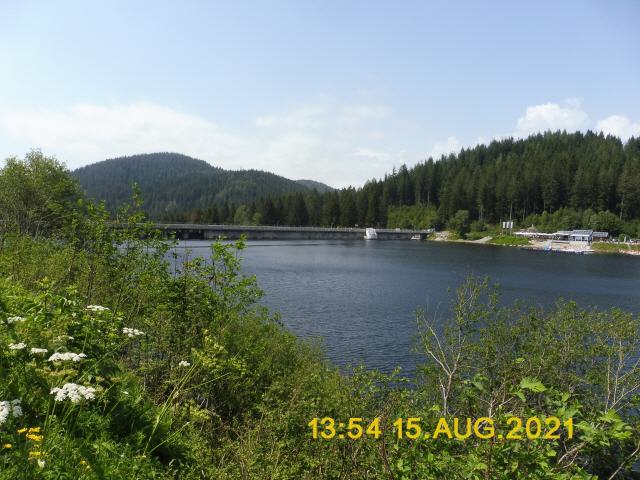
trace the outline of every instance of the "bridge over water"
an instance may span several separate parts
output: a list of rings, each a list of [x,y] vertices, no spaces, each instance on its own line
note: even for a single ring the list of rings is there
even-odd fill
[[[333,228],[311,227],[273,226],[214,225],[192,224],[156,224],[155,227],[164,232],[167,236],[174,235],[179,239],[195,239],[214,240],[220,237],[224,237],[228,239],[236,239],[243,235],[252,240],[271,240],[275,239],[292,240],[315,240],[326,239],[363,240],[365,232],[365,228]],[[408,240],[417,235],[424,238],[434,230],[382,229],[376,229],[379,240]]]

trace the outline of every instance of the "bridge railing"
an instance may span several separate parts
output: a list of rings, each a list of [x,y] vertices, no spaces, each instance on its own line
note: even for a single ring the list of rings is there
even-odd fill
[[[252,226],[244,225],[227,225],[207,224],[157,223],[154,227],[164,230],[198,230],[241,231],[297,231],[302,232],[306,231],[311,232],[360,232],[364,234],[366,228],[354,227],[337,227],[333,228],[327,227],[310,227],[288,226],[274,226],[256,225]],[[416,230],[406,229],[376,229],[377,232],[388,233],[424,234],[433,233],[433,229]]]

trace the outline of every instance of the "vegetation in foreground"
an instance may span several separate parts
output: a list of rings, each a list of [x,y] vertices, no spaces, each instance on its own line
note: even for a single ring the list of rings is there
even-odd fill
[[[637,356],[640,341],[638,317],[621,311],[586,311],[563,301],[550,311],[500,306],[497,292],[485,281],[471,278],[458,288],[448,320],[435,324],[426,312],[416,314],[419,337],[416,347],[425,360],[411,386],[399,376],[355,370],[346,375],[329,365],[318,350],[287,333],[270,313],[256,303],[261,294],[254,278],[240,274],[241,241],[233,245],[213,244],[210,258],[178,257],[170,244],[158,241],[150,229],[141,227],[135,204],[121,209],[116,220],[130,229],[112,230],[107,212],[85,201],[63,166],[34,151],[24,160],[10,160],[0,173],[0,210],[2,217],[0,273],[0,479],[42,478],[327,479],[537,479],[636,478],[631,470],[640,450],[637,414],[640,379]],[[396,439],[390,426],[395,418],[421,417],[422,423],[434,425],[439,419],[492,417],[499,423],[509,416],[574,419],[575,433],[570,440],[564,428],[558,440]],[[308,422],[315,417],[381,419],[382,436],[365,435],[359,439],[312,439]]]

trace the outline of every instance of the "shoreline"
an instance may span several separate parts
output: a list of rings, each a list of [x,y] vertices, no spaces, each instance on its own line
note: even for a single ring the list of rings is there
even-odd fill
[[[489,235],[478,240],[458,239],[449,239],[450,232],[445,231],[435,233],[433,237],[425,240],[435,242],[460,243],[501,247],[518,248],[524,250],[575,254],[610,254],[640,257],[640,246],[636,249],[631,249],[623,243],[619,248],[593,248],[594,243],[585,245],[581,242],[565,242],[548,240],[542,241],[531,241],[527,244],[508,244],[492,243],[493,237]],[[618,244],[605,243],[604,245],[609,245],[613,246]],[[594,245],[600,245],[599,242]]]

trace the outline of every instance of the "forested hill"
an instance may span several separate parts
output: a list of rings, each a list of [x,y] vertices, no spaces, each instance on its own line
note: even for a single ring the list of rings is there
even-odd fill
[[[253,170],[230,171],[215,167],[204,161],[175,153],[153,153],[110,159],[77,169],[73,173],[91,198],[105,201],[109,209],[113,210],[131,198],[133,182],[138,183],[144,202],[144,209],[155,219],[170,218],[177,212],[196,210],[204,210],[215,205],[222,206],[226,203],[237,204],[252,202],[268,194],[279,195],[289,192],[306,192],[315,187],[324,191],[332,188],[318,182],[306,181],[297,182],[268,172]]]
[[[323,183],[312,180],[305,179],[301,179],[296,181],[305,186],[311,190],[315,189],[319,192],[322,193],[335,190],[333,188]]]
[[[381,179],[368,182],[360,189],[350,188],[326,193],[286,194],[278,198],[267,198],[257,204],[246,206],[250,213],[255,211],[264,224],[323,225],[353,226],[357,225],[424,228],[428,227],[449,228],[464,233],[470,229],[482,230],[486,224],[494,224],[511,216],[519,224],[527,227],[533,224],[542,229],[600,228],[634,236],[640,235],[640,139],[631,139],[625,144],[615,137],[592,133],[549,132],[524,139],[507,139],[477,146],[437,160],[429,159],[410,168],[403,166]],[[223,221],[235,220],[235,215],[231,212]]]

